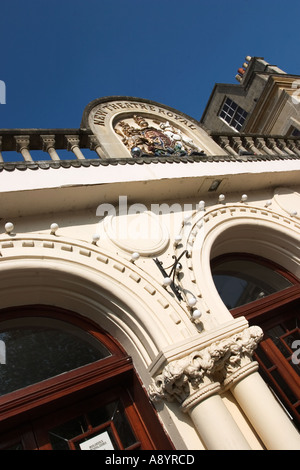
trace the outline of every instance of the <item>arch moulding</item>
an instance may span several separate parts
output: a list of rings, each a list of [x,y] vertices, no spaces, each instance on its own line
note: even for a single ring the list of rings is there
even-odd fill
[[[248,204],[219,204],[221,206],[195,213],[189,223],[189,228],[183,227],[186,235],[183,239],[182,243],[189,253],[188,259],[184,261],[187,274],[184,279],[184,288],[194,290],[197,294],[202,310],[206,315],[202,316],[207,328],[214,327],[218,324],[231,320],[232,316],[223,303],[217,292],[212,278],[210,265],[211,259],[222,254],[237,252],[243,252],[264,257],[280,265],[298,277],[300,277],[300,252],[299,248],[300,230],[300,225],[298,220],[292,217],[286,217],[271,210]]]
[[[160,285],[132,262],[102,250],[97,246],[60,237],[31,234],[1,235],[0,240],[0,278],[1,308],[38,304],[52,305],[67,309],[91,319],[117,339],[142,370],[146,370],[162,349],[195,335],[195,327],[188,319],[186,313]]]

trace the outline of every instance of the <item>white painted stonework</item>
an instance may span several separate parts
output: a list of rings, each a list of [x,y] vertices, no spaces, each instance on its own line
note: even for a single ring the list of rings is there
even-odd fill
[[[0,224],[0,282],[1,308],[19,305],[52,304],[74,311],[93,320],[117,339],[133,359],[134,365],[158,412],[162,424],[177,449],[300,449],[299,436],[257,372],[258,364],[251,357],[262,336],[260,327],[250,327],[244,317],[234,319],[219,297],[211,275],[210,260],[218,255],[230,252],[244,252],[265,256],[300,277],[300,241],[300,160],[294,159],[287,166],[284,161],[240,163],[235,162],[159,163],[98,167],[0,172],[1,219]],[[94,105],[85,119],[101,143],[102,155],[121,158],[132,158],[115,129],[120,120],[132,120],[131,106],[146,118],[171,121],[210,156],[222,152],[217,144],[193,121],[165,107],[145,101],[112,99]],[[183,298],[179,301],[164,280],[153,258],[158,258],[166,268],[186,250],[189,255],[181,258],[181,274],[177,281]],[[119,196],[126,196],[128,212],[120,214]],[[101,214],[101,206],[104,202],[117,210],[112,214]],[[208,192],[210,185],[218,177],[222,182],[217,192]],[[13,222],[13,230],[7,234],[5,227],[6,222]],[[201,311],[200,318],[192,319],[193,309]],[[281,430],[272,424],[276,419],[281,421]],[[53,223],[59,225],[55,233],[50,228]],[[195,299],[193,307],[189,304],[191,297]]]

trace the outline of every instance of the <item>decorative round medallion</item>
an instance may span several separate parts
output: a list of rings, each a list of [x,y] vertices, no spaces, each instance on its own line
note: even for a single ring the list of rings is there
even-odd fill
[[[169,243],[169,234],[167,229],[161,221],[160,221],[158,216],[150,211],[143,211],[145,212],[123,215],[114,215],[106,217],[104,221],[104,229],[106,234],[113,243],[120,248],[130,253],[138,252],[141,256],[150,256],[157,255],[165,250]]]

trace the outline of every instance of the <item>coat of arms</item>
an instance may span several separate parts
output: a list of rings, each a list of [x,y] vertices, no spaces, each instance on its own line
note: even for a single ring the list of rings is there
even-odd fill
[[[115,128],[115,132],[119,135],[133,157],[137,157],[142,155],[159,156],[166,156],[170,155],[177,156],[182,156],[194,154],[204,154],[203,150],[194,144],[193,140],[172,125],[167,121],[164,122],[153,119],[151,124],[142,115],[134,115],[132,120],[125,120],[119,121]]]

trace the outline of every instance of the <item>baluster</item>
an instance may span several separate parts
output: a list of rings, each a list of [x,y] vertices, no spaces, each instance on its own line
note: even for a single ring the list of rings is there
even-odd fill
[[[258,155],[261,153],[257,147],[256,149],[253,138],[249,137],[244,137],[244,142],[245,148],[253,154]]]
[[[228,154],[236,156],[237,154],[233,148],[231,146],[228,138],[226,137],[219,137],[218,142],[220,145]]]
[[[88,138],[89,146],[90,150],[95,151],[99,157],[99,158],[103,158],[104,157],[101,145],[98,140],[97,137],[92,135],[93,136],[88,136]]]
[[[67,149],[75,154],[76,158],[80,160],[85,159],[85,158],[80,149],[79,144],[80,146],[80,141],[78,136],[65,136],[65,137],[67,141]]]
[[[244,147],[242,141],[240,137],[235,137],[235,136],[231,138],[231,143],[234,150],[239,154],[247,151]]]
[[[278,154],[283,156],[287,154],[286,153],[279,149],[274,138],[267,138],[267,142],[268,144],[274,152]]]
[[[273,156],[275,155],[274,152],[267,147],[266,143],[264,138],[263,138],[260,137],[255,139],[255,146],[265,154],[268,155]]]
[[[295,155],[300,156],[300,151],[297,147],[296,145],[297,143],[298,142],[293,139],[288,139],[287,142],[288,147]]]
[[[278,148],[284,152],[286,154],[290,155],[294,155],[294,152],[287,147],[287,142],[283,139],[277,139],[277,144]]]
[[[25,161],[29,161],[32,162],[33,160],[29,151],[30,136],[16,136],[15,135],[16,147],[17,152],[21,153]]]
[[[55,149],[55,136],[53,135],[41,135],[42,147],[43,151],[47,152],[50,156],[53,161],[61,160]]]

